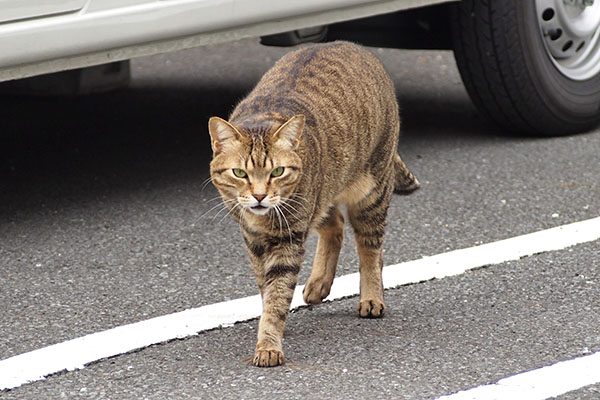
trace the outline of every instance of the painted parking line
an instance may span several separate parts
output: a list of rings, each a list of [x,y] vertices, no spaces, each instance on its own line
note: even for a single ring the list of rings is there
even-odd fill
[[[228,326],[261,316],[261,297],[257,295],[209,305],[114,328],[46,347],[9,358],[0,361],[0,390],[11,389],[27,383],[37,381],[60,371],[81,369],[90,363],[174,339],[187,337],[215,328]],[[384,268],[384,286],[388,288],[461,274],[468,270],[518,259],[540,253],[560,250],[575,245],[600,239],[600,217],[587,220],[469,248],[457,250],[390,266]],[[328,301],[339,299],[358,294],[360,276],[356,273],[335,278]],[[302,296],[303,286],[298,286],[292,302],[292,309],[303,305]]]
[[[512,400],[516,399],[541,400],[550,398],[600,382],[600,352],[589,355],[557,363],[545,367],[525,372],[502,379],[493,384],[477,387],[438,398],[437,400]]]

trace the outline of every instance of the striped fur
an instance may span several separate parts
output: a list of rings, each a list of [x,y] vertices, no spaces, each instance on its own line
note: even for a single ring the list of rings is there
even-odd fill
[[[393,84],[375,56],[358,46],[341,41],[302,48],[283,57],[263,77],[252,92],[239,103],[227,121],[214,117],[208,122],[214,155],[211,165],[211,176],[232,216],[239,222],[263,301],[263,313],[259,323],[258,338],[253,363],[258,366],[275,366],[283,363],[282,341],[286,319],[304,254],[305,239],[310,229],[317,230],[319,240],[311,274],[304,291],[305,302],[312,304],[319,303],[329,294],[343,240],[344,218],[338,206],[346,205],[358,249],[361,293],[357,310],[360,317],[382,317],[385,309],[381,276],[383,239],[387,213],[392,193],[411,193],[420,185],[396,153],[400,123]]]

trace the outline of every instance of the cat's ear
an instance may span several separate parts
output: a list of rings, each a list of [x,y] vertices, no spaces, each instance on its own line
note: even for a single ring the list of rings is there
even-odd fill
[[[298,147],[305,122],[305,118],[304,115],[296,115],[283,124],[272,136],[272,143],[287,150],[294,150]]]
[[[209,131],[211,138],[211,143],[214,154],[221,152],[224,149],[236,142],[240,141],[241,136],[237,129],[228,122],[218,117],[211,117],[208,124]]]

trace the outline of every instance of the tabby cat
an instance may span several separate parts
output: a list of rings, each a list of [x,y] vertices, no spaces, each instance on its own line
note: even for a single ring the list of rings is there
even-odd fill
[[[305,251],[305,241],[310,228],[317,231],[319,238],[311,274],[303,293],[305,303],[318,304],[329,295],[343,239],[344,218],[338,207],[344,204],[353,229],[359,257],[360,297],[357,310],[360,317],[382,317],[385,310],[382,280],[382,247],[387,214],[392,192],[409,193],[419,188],[419,182],[401,160],[396,151],[400,125],[394,85],[375,56],[359,46],[343,41],[301,48],[284,56],[265,74],[251,93],[235,108],[228,121],[215,117],[209,120],[209,129],[214,156],[210,166],[212,181],[219,191],[228,210],[241,227],[263,303],[253,364],[263,367],[283,364],[282,340],[287,316]]]

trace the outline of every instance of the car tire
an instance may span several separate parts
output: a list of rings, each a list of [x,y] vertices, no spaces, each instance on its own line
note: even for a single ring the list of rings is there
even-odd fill
[[[590,25],[593,34],[586,43],[584,36],[579,42],[571,43],[569,51],[573,58],[567,60],[587,69],[570,68],[562,54],[554,54],[566,46],[561,44],[572,37],[563,31],[560,40],[555,43],[556,29],[573,27],[560,25],[571,23],[558,20],[562,9],[547,10],[564,3],[551,0],[463,0],[453,5],[451,17],[455,58],[465,86],[473,102],[480,111],[502,127],[513,132],[546,136],[556,136],[576,133],[588,130],[597,125],[600,119],[600,28]],[[591,8],[582,8],[582,12],[593,11],[600,19],[600,1],[596,0]],[[581,58],[582,49],[588,54],[588,58]]]

